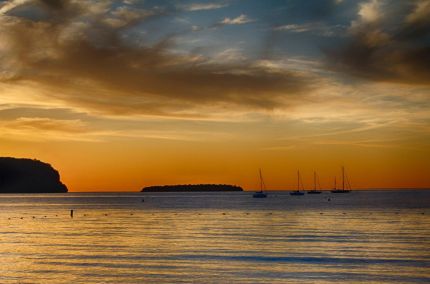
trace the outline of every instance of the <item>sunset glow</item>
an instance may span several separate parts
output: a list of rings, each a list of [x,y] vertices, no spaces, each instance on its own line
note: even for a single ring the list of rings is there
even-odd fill
[[[306,187],[311,188],[313,172],[317,171],[323,188],[331,189],[335,175],[340,177],[340,167],[345,166],[353,188],[430,188],[430,0],[402,1],[397,0],[249,1],[144,1],[134,0],[112,1],[72,0],[67,1],[33,0],[0,0],[0,156],[26,157],[48,162],[60,172],[62,180],[71,191],[137,191],[146,186],[162,184],[215,183],[236,184],[250,190],[258,187],[258,169],[262,168],[268,189],[290,189],[296,186],[296,171],[300,169]]]

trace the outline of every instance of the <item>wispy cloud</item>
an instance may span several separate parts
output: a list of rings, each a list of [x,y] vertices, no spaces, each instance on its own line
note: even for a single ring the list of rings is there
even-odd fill
[[[329,37],[336,36],[343,36],[343,32],[347,29],[345,26],[339,25],[332,25],[330,26],[323,23],[307,23],[305,24],[290,24],[278,26],[274,28],[275,31],[279,31],[295,33],[312,33],[321,36]]]
[[[27,129],[47,131],[68,132],[79,133],[85,131],[85,124],[80,120],[75,120],[53,119],[41,117],[22,117],[15,120],[7,123],[6,126],[16,129]]]
[[[95,142],[100,141],[101,135],[100,131],[91,130],[86,123],[78,119],[56,119],[45,117],[21,117],[11,120],[2,120],[0,123],[0,130],[3,135],[2,138],[8,140],[6,139],[25,141],[76,141]]]
[[[219,24],[224,25],[240,25],[252,22],[256,21],[255,20],[250,18],[246,15],[245,14],[241,14],[241,15],[235,18],[231,18],[227,17],[222,20]]]
[[[0,4],[0,14],[4,14],[15,8],[19,6],[27,3],[31,1],[32,0],[12,0],[8,1],[2,2]]]
[[[228,4],[226,3],[191,3],[191,4],[179,6],[184,10],[189,11],[196,11],[209,10],[213,10],[223,8],[228,6]]]

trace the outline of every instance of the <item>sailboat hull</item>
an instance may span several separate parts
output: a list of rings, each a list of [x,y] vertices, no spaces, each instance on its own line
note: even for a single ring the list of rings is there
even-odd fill
[[[290,195],[296,196],[300,196],[304,195],[304,192],[296,191],[292,191],[294,192],[290,192]]]
[[[267,196],[268,195],[263,192],[256,192],[253,194],[253,198],[266,198]]]
[[[332,193],[348,193],[351,191],[349,190],[345,190],[339,189],[341,190],[331,190]]]
[[[310,190],[312,191],[307,191],[307,194],[320,194],[323,192],[315,190]]]

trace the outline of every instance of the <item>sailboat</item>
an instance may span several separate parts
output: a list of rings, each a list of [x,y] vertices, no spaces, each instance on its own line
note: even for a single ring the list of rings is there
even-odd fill
[[[300,184],[302,189],[303,189],[303,183],[301,181],[300,173],[301,172],[297,171],[297,190],[290,192],[290,196],[291,195],[299,196],[304,195],[304,192],[300,191]]]
[[[347,180],[348,189],[345,189],[345,170],[343,166],[342,168],[342,187],[341,189],[337,189],[336,186],[336,177],[335,180],[335,185],[333,190],[330,191],[333,193],[349,193],[351,191],[350,188],[349,182]]]
[[[260,191],[256,192],[253,194],[253,198],[266,198],[267,196],[267,194],[263,191],[265,188],[264,180],[263,179],[261,169],[259,169],[260,185]]]
[[[317,185],[316,187],[317,181],[317,176],[315,170],[314,172],[314,186],[313,190],[307,191],[308,194],[321,194],[322,192],[321,190],[317,190]],[[319,183],[319,178],[318,180],[318,185]],[[321,188],[320,185],[319,188]]]

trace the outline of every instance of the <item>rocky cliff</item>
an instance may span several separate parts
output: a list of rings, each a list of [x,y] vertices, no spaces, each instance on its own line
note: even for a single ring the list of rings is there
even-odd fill
[[[68,192],[67,188],[60,180],[59,173],[51,165],[38,160],[26,159],[21,159],[6,157],[0,157],[0,193],[57,193]]]

